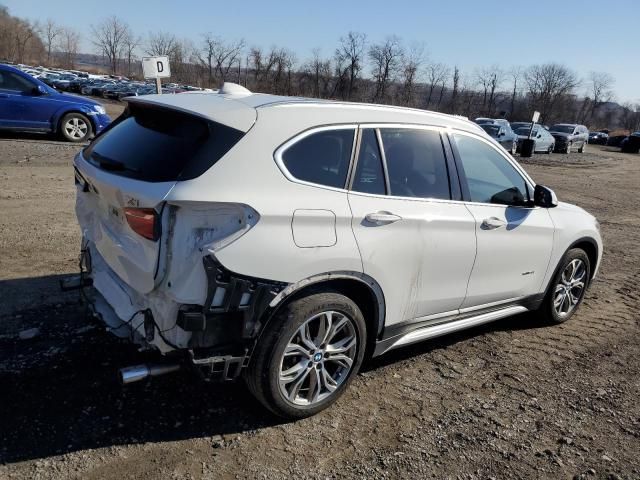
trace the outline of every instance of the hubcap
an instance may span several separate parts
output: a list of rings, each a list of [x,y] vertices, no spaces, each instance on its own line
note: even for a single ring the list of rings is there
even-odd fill
[[[279,384],[280,390],[284,397],[296,405],[311,405],[319,402],[333,394],[349,375],[357,353],[357,338],[355,326],[352,320],[344,314],[336,311],[327,311],[316,315],[306,320],[290,338],[280,361]]]
[[[87,133],[88,127],[85,121],[77,117],[75,117],[68,120],[64,125],[64,129],[68,136],[75,139],[79,139],[84,137]]]
[[[554,300],[554,308],[559,317],[563,318],[570,314],[574,310],[581,298],[585,287],[586,275],[586,266],[582,260],[578,259],[574,259],[566,266],[555,289]]]

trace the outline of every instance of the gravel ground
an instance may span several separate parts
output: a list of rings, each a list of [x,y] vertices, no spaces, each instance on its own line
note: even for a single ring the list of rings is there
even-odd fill
[[[144,356],[85,320],[75,294],[61,295],[56,281],[75,270],[80,236],[74,219],[71,159],[79,147],[36,137],[0,138],[0,386],[0,479],[135,478],[441,478],[464,479],[517,478],[639,479],[640,475],[640,349],[638,345],[640,295],[635,286],[640,270],[640,215],[635,200],[640,179],[640,157],[615,153],[604,147],[590,147],[585,154],[537,156],[522,163],[535,179],[555,189],[560,199],[579,204],[599,216],[606,248],[602,269],[577,316],[563,326],[543,327],[533,315],[523,315],[395,352],[370,362],[338,403],[317,417],[285,424],[258,407],[241,385],[207,385],[185,372],[122,388],[116,383],[116,368],[145,360]]]

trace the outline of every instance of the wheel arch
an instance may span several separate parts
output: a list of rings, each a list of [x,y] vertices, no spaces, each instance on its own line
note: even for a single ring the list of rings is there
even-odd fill
[[[92,114],[76,106],[71,107],[66,107],[56,112],[54,118],[52,122],[52,133],[59,133],[61,129],[61,123],[64,116],[70,113],[77,113],[82,115],[88,119],[92,129],[92,131],[95,135],[96,127],[95,121]]]
[[[562,265],[562,261],[570,250],[576,248],[582,249],[586,254],[590,263],[590,272],[589,285],[594,276],[599,255],[598,244],[594,238],[585,236],[576,240],[567,247],[560,258],[545,288],[544,292],[545,297],[552,284],[552,282]]]
[[[302,280],[290,285],[279,293],[271,302],[260,334],[257,339],[258,342],[264,332],[269,326],[270,321],[277,313],[280,308],[289,302],[309,294],[330,291],[342,294],[354,301],[361,311],[367,326],[367,351],[372,351],[371,349],[382,332],[384,327],[386,307],[383,292],[378,283],[368,275],[358,272],[341,271],[321,274]]]

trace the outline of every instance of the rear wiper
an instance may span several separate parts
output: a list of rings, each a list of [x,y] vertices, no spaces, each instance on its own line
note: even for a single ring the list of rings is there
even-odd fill
[[[130,167],[119,161],[108,158],[93,151],[91,157],[97,161],[100,167],[106,170],[115,171],[128,171],[136,173],[140,173],[141,172],[137,169]]]

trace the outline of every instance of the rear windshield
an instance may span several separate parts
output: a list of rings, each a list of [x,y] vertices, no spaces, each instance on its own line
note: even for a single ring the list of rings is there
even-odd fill
[[[150,182],[160,182],[193,179],[205,172],[232,148],[243,137],[243,132],[224,125],[202,119],[198,117],[167,109],[136,105],[130,105],[128,111],[83,151],[84,158],[95,166],[117,175]]]

